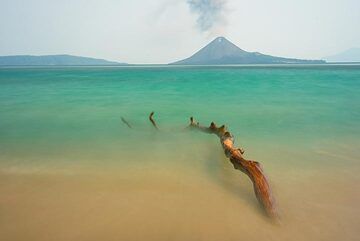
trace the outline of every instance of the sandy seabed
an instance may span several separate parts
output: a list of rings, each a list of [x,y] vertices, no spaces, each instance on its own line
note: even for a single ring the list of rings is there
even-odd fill
[[[159,166],[149,166],[145,168],[128,168],[124,170],[101,170],[89,172],[40,172],[14,172],[4,171],[0,172],[0,234],[1,240],[15,241],[104,240],[242,240],[358,240],[360,219],[360,195],[358,187],[359,178],[345,171],[337,172],[336,170],[320,173],[309,170],[300,172],[278,170],[270,175],[281,217],[281,224],[276,224],[270,221],[259,207],[252,190],[251,182],[241,173],[232,169],[231,165],[225,165],[210,175],[202,174],[197,170],[185,170],[180,167],[166,168]]]

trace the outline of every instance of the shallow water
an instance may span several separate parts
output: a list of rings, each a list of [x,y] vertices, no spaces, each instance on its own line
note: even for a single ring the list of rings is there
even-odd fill
[[[230,67],[130,67],[0,68],[0,235],[9,240],[240,240],[357,240],[359,234],[360,212],[358,205],[360,198],[359,184],[360,156],[360,66],[283,66],[261,67],[234,66]],[[245,156],[260,162],[270,180],[279,208],[281,225],[274,225],[259,208],[250,182],[244,174],[234,170],[224,156],[216,136],[184,130],[191,115],[206,126],[212,121],[227,125],[236,138],[236,143],[245,149]],[[155,111],[155,118],[160,128],[159,132],[154,130],[147,118],[150,111]],[[122,115],[134,128],[130,129],[120,121]]]

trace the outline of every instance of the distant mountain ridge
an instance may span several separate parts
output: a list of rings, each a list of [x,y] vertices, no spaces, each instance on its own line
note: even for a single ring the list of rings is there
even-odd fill
[[[353,48],[349,49],[340,53],[331,56],[325,57],[324,58],[325,60],[329,62],[360,62],[360,48]]]
[[[23,55],[14,55],[12,56],[0,56],[0,66],[8,65],[11,66],[39,66],[43,65],[47,66],[48,65],[55,66],[78,65],[120,65],[125,63],[120,63],[112,61],[108,61],[103,59],[99,59],[86,57],[67,55],[45,55],[41,56]]]
[[[274,57],[276,56],[267,55],[257,52],[248,52],[243,50],[228,40],[224,37],[218,37],[190,57],[170,64],[181,65],[215,65],[238,64],[319,64],[326,62],[323,60],[305,60],[292,58]]]

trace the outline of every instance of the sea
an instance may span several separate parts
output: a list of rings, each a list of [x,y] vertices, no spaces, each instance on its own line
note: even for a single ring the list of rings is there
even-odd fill
[[[358,240],[360,233],[360,65],[243,65],[221,66],[170,66],[162,65],[128,66],[0,67],[0,236],[3,241],[116,240],[168,240],[217,240],[244,240],[305,241]],[[191,116],[201,125],[208,126],[211,122],[225,126],[234,136],[236,146],[243,149],[245,159],[259,161],[268,179],[276,202],[279,218],[276,222],[267,217],[256,199],[251,181],[245,174],[235,169],[226,157],[217,136],[188,129]],[[151,112],[159,129],[154,128],[148,117]]]

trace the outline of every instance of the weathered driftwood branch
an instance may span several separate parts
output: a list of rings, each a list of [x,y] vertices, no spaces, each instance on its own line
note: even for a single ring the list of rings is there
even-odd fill
[[[132,127],[122,116],[121,118],[122,122],[125,124],[131,129]]]
[[[205,127],[198,125],[200,124],[195,122],[192,116],[190,122],[189,128],[195,129],[211,134],[215,134],[219,137],[226,156],[229,158],[235,169],[239,170],[246,174],[251,180],[253,184],[255,194],[257,198],[261,205],[269,216],[273,218],[277,218],[277,211],[275,205],[275,201],[272,195],[271,189],[267,179],[259,163],[258,162],[244,159],[242,155],[244,151],[234,146],[234,139],[231,133],[227,131],[224,125],[218,127],[212,122],[209,127]]]
[[[151,112],[149,116],[149,119],[153,126],[157,129],[159,129],[156,124],[156,123],[153,118],[154,112]]]
[[[251,180],[253,184],[254,191],[257,199],[268,215],[273,218],[277,218],[277,212],[274,198],[273,198],[270,186],[260,164],[258,162],[250,160],[246,160],[243,156],[244,152],[241,148],[236,148],[234,145],[234,139],[232,135],[226,128],[224,125],[218,127],[212,122],[209,127],[200,126],[199,122],[196,123],[192,116],[190,119],[190,124],[188,128],[200,130],[200,131],[211,134],[215,134],[219,137],[226,156],[227,156],[233,165],[235,169],[239,170],[246,174]],[[149,120],[156,129],[158,129],[158,126],[153,118],[154,112],[151,112],[149,116]]]

